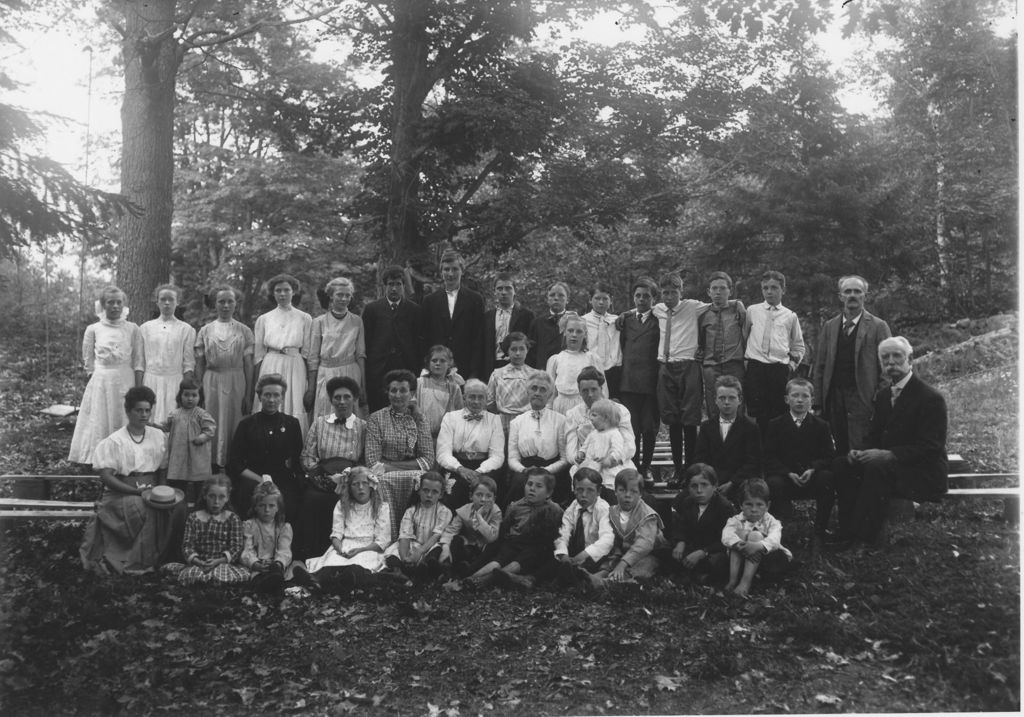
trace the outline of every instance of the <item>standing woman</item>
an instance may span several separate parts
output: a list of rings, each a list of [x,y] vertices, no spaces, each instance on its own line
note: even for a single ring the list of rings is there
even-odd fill
[[[223,285],[214,288],[206,297],[207,305],[212,303],[216,311],[216,319],[203,326],[198,333],[194,348],[196,378],[202,382],[207,411],[216,422],[216,431],[212,447],[212,461],[219,469],[227,465],[229,446],[237,425],[250,410],[253,382],[254,335],[251,329],[233,318],[239,296],[233,287]]]
[[[307,378],[306,349],[310,344],[312,316],[292,306],[292,298],[299,294],[299,282],[289,274],[280,274],[271,278],[267,284],[269,299],[277,304],[276,308],[258,317],[255,323],[255,346],[254,357],[257,379],[265,375],[279,374],[290,388],[280,411],[298,419],[303,435],[308,427],[308,419],[303,404]],[[260,411],[259,396],[257,395],[253,411]]]
[[[80,553],[84,568],[103,573],[146,572],[176,558],[182,542],[187,510],[183,492],[158,485],[165,481],[160,466],[166,450],[166,438],[161,430],[148,425],[155,399],[153,391],[145,386],[131,387],[124,396],[123,408],[128,423],[98,443],[94,452],[93,467],[99,474],[103,484],[103,494],[97,506],[96,516],[87,527]]]
[[[160,316],[142,324],[140,328],[144,345],[145,369],[143,383],[154,391],[156,402],[153,408],[153,420],[158,423],[166,421],[169,414],[175,410],[175,398],[183,377],[193,377],[195,365],[194,347],[196,340],[196,331],[191,325],[175,317],[175,310],[181,299],[179,288],[169,284],[158,286],[154,293],[154,299],[160,312]]]
[[[332,413],[332,401],[326,389],[327,382],[334,377],[351,377],[359,388],[357,396],[365,396],[365,338],[362,319],[348,310],[355,291],[354,283],[349,278],[336,278],[328,282],[321,296],[321,302],[326,304],[327,312],[313,319],[309,345],[306,350],[308,372],[306,394],[303,401],[304,405],[312,408],[312,419]],[[357,409],[358,414],[365,417],[365,412]]]
[[[100,321],[87,326],[82,341],[82,356],[85,370],[90,377],[84,392],[71,444],[68,461],[92,465],[94,450],[99,442],[127,423],[122,403],[128,389],[142,384],[144,365],[143,341],[138,326],[126,319],[128,309],[124,305],[126,296],[118,287],[111,285],[101,291],[97,311]]]

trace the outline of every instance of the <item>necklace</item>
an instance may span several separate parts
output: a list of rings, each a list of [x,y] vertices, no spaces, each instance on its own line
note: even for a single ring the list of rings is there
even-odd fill
[[[128,434],[131,440],[136,444],[141,444],[145,439],[145,429],[143,429],[143,432],[140,438],[137,441],[131,430],[127,429]]]

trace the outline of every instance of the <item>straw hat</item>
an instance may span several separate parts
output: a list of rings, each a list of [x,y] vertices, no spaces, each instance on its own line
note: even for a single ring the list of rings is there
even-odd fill
[[[166,510],[172,508],[184,500],[184,492],[179,489],[175,489],[168,486],[161,485],[150,488],[144,489],[142,493],[142,500],[149,506],[158,509]]]

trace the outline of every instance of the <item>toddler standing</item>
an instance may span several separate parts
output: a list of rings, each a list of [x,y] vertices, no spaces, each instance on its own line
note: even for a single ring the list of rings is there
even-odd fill
[[[198,496],[198,488],[212,473],[212,440],[216,431],[216,423],[212,416],[199,405],[202,401],[202,390],[198,381],[191,377],[187,377],[180,382],[176,399],[177,409],[169,414],[165,426],[169,433],[165,464],[169,484],[182,489],[190,503],[195,503]]]

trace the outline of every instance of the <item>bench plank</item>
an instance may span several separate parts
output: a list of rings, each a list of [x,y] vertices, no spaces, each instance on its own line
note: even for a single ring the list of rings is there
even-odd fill
[[[6,498],[0,498],[0,507],[5,508],[72,509],[94,509],[95,505],[95,501],[61,501],[34,499]]]
[[[0,510],[0,519],[22,519],[29,518],[52,519],[87,519],[95,516],[95,511],[91,509],[89,510],[60,510],[56,511],[42,510]]]
[[[31,474],[6,474],[0,476],[0,481],[11,480],[84,480],[99,479],[100,475],[90,474],[63,474],[53,475]]]

